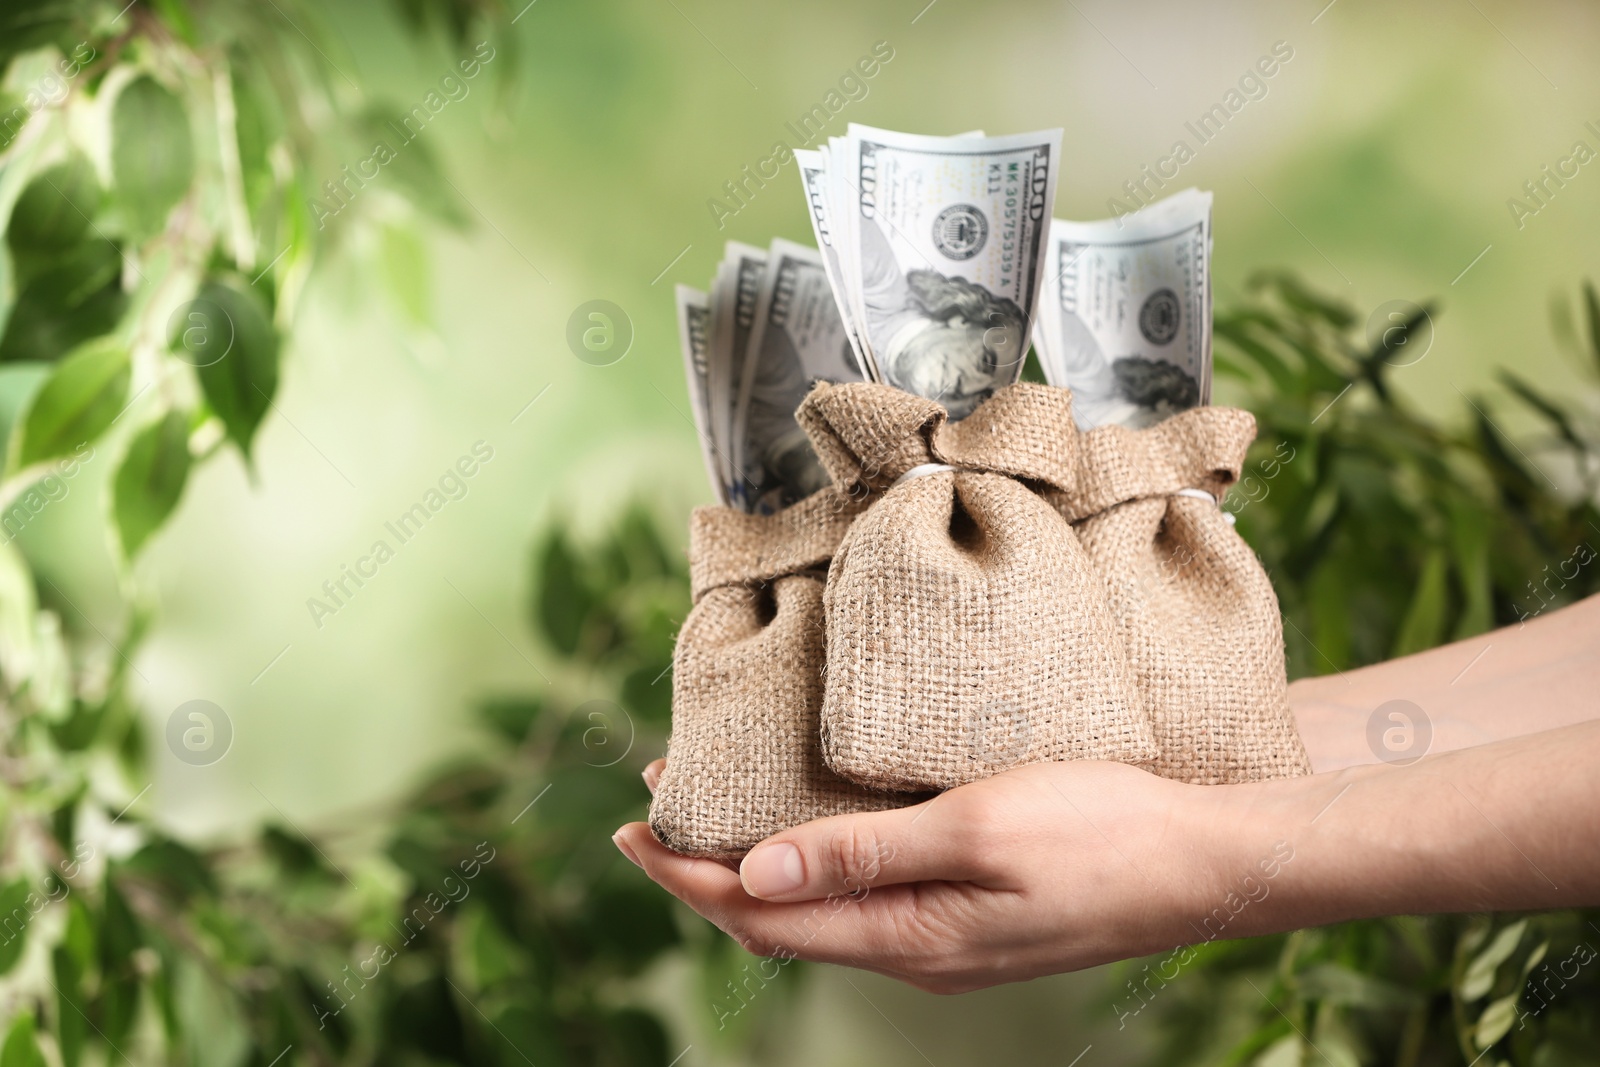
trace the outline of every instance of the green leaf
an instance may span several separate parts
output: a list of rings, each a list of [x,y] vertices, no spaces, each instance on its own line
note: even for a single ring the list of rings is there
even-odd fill
[[[1307,667],[1311,673],[1322,674],[1342,670],[1351,664],[1351,606],[1349,600],[1349,584],[1344,573],[1335,560],[1329,559],[1317,567],[1309,580],[1310,633],[1304,633],[1293,624],[1286,631],[1286,640],[1291,646],[1305,644],[1308,658]]]
[[[260,88],[248,55],[237,54],[232,57],[232,90],[235,106],[235,135],[241,163],[248,185],[252,174],[265,174],[270,177],[269,152],[279,133],[278,116],[268,102],[272,94]]]
[[[1344,329],[1356,323],[1356,314],[1348,305],[1320,296],[1307,287],[1294,275],[1285,271],[1265,271],[1253,276],[1247,283],[1252,286],[1266,285],[1274,289],[1287,306],[1305,316],[1320,319],[1336,329]]]
[[[1539,944],[1529,956],[1522,966],[1522,973],[1524,977],[1531,973],[1543,960],[1548,952],[1551,942],[1547,939]]]
[[[152,6],[159,12],[161,17],[176,34],[181,39],[192,46],[197,44],[197,36],[194,24],[187,5],[179,0],[152,0]]]
[[[88,908],[76,895],[69,904],[67,924],[59,947],[69,954],[69,958],[80,970],[86,970],[94,957],[94,932]]]
[[[173,1051],[172,1062],[199,1065],[226,1065],[238,1067],[250,1062],[252,1031],[241,1014],[242,999],[215,979],[193,957],[182,959],[174,981],[173,1000],[183,1043]],[[319,987],[318,993],[336,1007],[340,1002]],[[268,1064],[276,1051],[265,1056],[257,1055],[255,1062]],[[285,1058],[282,1067],[297,1054],[298,1050]]]
[[[143,76],[128,84],[117,97],[112,116],[112,173],[118,198],[127,210],[130,225],[137,236],[147,236],[163,230],[169,212],[188,191],[194,176],[193,142],[188,117],[180,99],[149,76]]]
[[[87,967],[87,960],[69,940],[53,949],[51,955],[57,995],[57,1039],[64,1067],[77,1067],[81,1061],[87,1035],[87,1023],[78,1006],[83,1004],[82,979]],[[74,900],[75,910],[69,923],[84,909],[79,901]],[[69,926],[68,936],[82,940],[86,931],[75,936]]]
[[[26,935],[34,915],[28,904],[31,892],[27,882],[19,878],[0,888],[0,974],[6,974],[19,960],[26,943]]]
[[[503,983],[523,977],[528,972],[528,961],[518,950],[516,940],[508,935],[495,920],[487,908],[473,904],[465,908],[456,924],[454,942],[457,957],[455,969],[469,990],[481,993]]]
[[[1426,324],[1431,330],[1431,319],[1434,308],[1430,305],[1420,306],[1403,322],[1384,331],[1368,350],[1364,362],[1369,364],[1380,363],[1388,364],[1392,357],[1398,354],[1405,357],[1405,347],[1412,342],[1412,335],[1417,333]],[[1408,361],[1392,365],[1397,366],[1410,365]]]
[[[104,899],[99,940],[96,946],[100,952],[99,964],[103,971],[114,972],[132,966],[133,957],[143,940],[140,925],[117,883],[112,870],[108,868],[103,884]]]
[[[1478,1048],[1485,1049],[1497,1042],[1509,1032],[1516,1019],[1515,1007],[1520,997],[1520,989],[1489,1004],[1479,1018],[1474,1031],[1474,1040]]]
[[[1357,1040],[1339,1014],[1332,1012],[1321,1012],[1319,1016],[1318,1024],[1309,1042],[1316,1052],[1316,1062],[1333,1067],[1362,1067],[1362,1059],[1356,1050]]]
[[[1301,1067],[1304,1061],[1304,1047],[1299,1035],[1290,1033],[1284,1036],[1262,1053],[1253,1063],[1253,1067]]]
[[[13,1022],[0,1053],[0,1067],[46,1067],[46,1063],[35,1039],[35,1022],[31,1010],[24,1009]]]
[[[23,290],[19,293],[17,315],[20,320],[25,304],[35,304],[41,313],[59,313],[74,310],[105,288],[118,281],[122,265],[121,252],[115,244],[97,235],[76,244],[58,255],[33,263],[19,262],[18,267],[27,275]]]
[[[193,360],[197,365],[197,375],[208,405],[223,422],[228,436],[249,460],[253,438],[268,411],[279,384],[279,338],[263,299],[253,291],[220,280],[204,285],[192,306],[191,323],[199,317],[208,333],[206,345],[224,345],[220,357],[211,352]],[[174,346],[192,354],[195,347],[185,339],[193,336],[194,325],[189,325],[173,339]]]
[[[1378,978],[1339,964],[1329,962],[1315,965],[1296,977],[1299,995],[1306,999],[1325,1001],[1336,1004],[1375,1009],[1402,1009],[1419,998],[1411,991]]]
[[[665,724],[670,720],[672,684],[669,672],[671,660],[667,658],[661,661],[647,661],[629,671],[623,678],[620,695],[626,707],[638,713],[643,718]]]
[[[121,261],[118,247],[96,237],[42,268],[19,292],[0,344],[0,362],[32,361],[55,362],[81,344],[112,332],[120,321],[129,302],[119,275]]]
[[[1474,401],[1474,425],[1477,445],[1482,459],[1499,485],[1503,494],[1511,501],[1524,501],[1540,491],[1539,485],[1522,465],[1510,453],[1511,444],[1502,434],[1480,402]]]
[[[50,723],[50,730],[52,738],[63,752],[73,752],[85,750],[94,741],[105,718],[109,705],[104,701],[73,700],[71,712],[64,721]]]
[[[1450,504],[1450,538],[1457,573],[1464,599],[1452,637],[1455,641],[1486,632],[1493,628],[1493,582],[1490,557],[1491,533],[1489,516],[1482,510],[1463,500],[1453,500]]]
[[[1500,370],[1499,377],[1509,389],[1549,422],[1563,441],[1576,452],[1583,454],[1588,451],[1586,444],[1578,435],[1568,414],[1552,401],[1543,396],[1531,385],[1509,370]]]
[[[1492,987],[1497,968],[1513,953],[1528,924],[1525,919],[1501,930],[1489,944],[1471,963],[1464,974],[1458,987],[1458,993],[1464,1001],[1470,1002],[1485,996]]]
[[[121,1042],[136,1016],[142,990],[135,955],[144,940],[140,925],[108,868],[103,887],[103,907],[101,933],[98,944],[101,971],[100,1000],[102,1011],[98,1028],[105,1040],[114,1044]]]
[[[1297,395],[1304,385],[1292,371],[1287,362],[1267,345],[1253,336],[1244,322],[1223,318],[1215,322],[1213,329],[1214,335],[1231,343],[1251,359],[1266,372],[1276,389],[1283,395]]]
[[[1299,387],[1302,392],[1324,392],[1336,395],[1350,383],[1350,379],[1336,370],[1323,353],[1311,339],[1308,332],[1291,330],[1285,323],[1275,318],[1263,316],[1261,320],[1262,328],[1275,335],[1299,355],[1303,365],[1301,373],[1305,383]]]
[[[140,875],[152,885],[159,887],[163,898],[178,907],[186,907],[195,896],[213,894],[216,890],[214,876],[201,857],[186,845],[166,837],[157,837],[123,862],[123,869]]]
[[[535,567],[538,578],[535,618],[544,637],[555,649],[566,655],[576,654],[583,632],[585,623],[596,606],[594,595],[584,580],[582,562],[575,553],[563,530],[558,527],[552,530],[545,544],[537,553]]]
[[[170,410],[159,420],[141,429],[133,438],[114,477],[112,509],[124,558],[131,561],[149,538],[170,516],[180,499],[190,466],[188,443],[189,421],[187,414]]]
[[[34,0],[34,2],[0,4],[0,68],[9,62],[13,56],[55,43],[63,46],[63,50],[70,49],[71,35],[80,31],[78,5],[66,0]]]
[[[488,698],[479,705],[478,712],[483,722],[507,741],[515,745],[522,743],[533,723],[542,711],[542,700],[535,697],[518,697],[509,696]]]
[[[51,365],[43,362],[19,362],[0,366],[0,469],[4,469],[4,462],[8,446],[19,417],[25,410],[44,381],[51,375]]]
[[[1445,552],[1439,548],[1432,548],[1425,560],[1421,574],[1397,635],[1392,655],[1399,657],[1435,647],[1442,642],[1446,622],[1448,562]]]
[[[21,257],[41,257],[60,254],[87,238],[92,219],[101,205],[103,192],[91,162],[79,152],[38,173],[23,190],[15,206],[6,236],[9,246]]]
[[[334,873],[327,867],[314,845],[307,839],[296,834],[291,834],[275,824],[263,828],[259,844],[263,852],[274,860],[286,875],[295,879],[311,877],[332,878]]]
[[[9,450],[7,470],[13,472],[37,463],[72,453],[76,449],[97,439],[119,415],[125,404],[131,377],[131,366],[127,350],[110,338],[87,343],[63,359],[33,397]]]

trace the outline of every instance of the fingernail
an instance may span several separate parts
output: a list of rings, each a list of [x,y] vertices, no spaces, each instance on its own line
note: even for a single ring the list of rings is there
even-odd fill
[[[746,892],[755,897],[766,899],[789,893],[804,885],[804,867],[800,851],[792,844],[785,842],[757,848],[747,855],[740,867],[740,877]]]
[[[623,839],[620,829],[612,838],[613,842],[627,859],[642,869],[642,864],[630,846]]]
[[[647,766],[641,771],[641,776],[652,795],[656,792],[657,785],[659,781],[659,770],[652,764]]]

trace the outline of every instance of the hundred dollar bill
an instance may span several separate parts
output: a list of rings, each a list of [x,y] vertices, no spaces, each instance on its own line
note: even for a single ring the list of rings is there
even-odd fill
[[[735,468],[745,474],[738,498],[748,512],[771,513],[825,487],[829,479],[795,418],[796,408],[817,381],[845,382],[862,380],[825,270],[824,257],[817,251],[779,239],[772,242],[761,287],[736,412],[732,448]]]
[[[838,250],[829,220],[833,209],[829,194],[829,147],[825,145],[816,150],[796,149],[794,153],[804,189],[808,211],[829,282],[832,288],[854,352],[864,374],[870,377],[876,372],[872,361],[865,356],[851,304],[845,294]],[[984,137],[982,129],[956,135],[952,139]]]
[[[877,380],[940,401],[956,419],[965,416],[998,388],[1016,381],[1022,371],[1036,301],[1042,286],[1059,161],[1060,129],[1005,137],[923,137],[852,125],[847,136],[829,142],[828,197],[833,234],[840,248],[841,279],[862,348]]]
[[[865,357],[848,301],[844,296],[839,253],[829,221],[831,209],[828,199],[827,182],[828,156],[825,150],[795,149],[794,154],[805,192],[807,206],[827,279],[835,298],[857,365],[868,375],[873,371],[872,362]]]
[[[730,240],[725,247],[725,257],[717,272],[712,293],[712,333],[710,395],[714,439],[720,446],[720,467],[725,485],[734,490],[742,481],[732,459],[733,420],[747,348],[766,260],[764,250]],[[730,496],[730,503],[739,503]]]
[[[1212,294],[1209,273],[1212,193],[1190,188],[1121,218],[1089,222],[1054,221],[1050,242],[1049,281],[1033,335],[1048,382],[1073,389],[1075,417],[1081,429],[1113,423],[1140,428],[1197,405],[1210,403]]]
[[[709,389],[710,369],[710,304],[707,294],[679,284],[675,292],[680,339],[694,420],[708,474],[714,490],[723,505],[729,504],[729,488],[722,476],[717,454],[722,448],[712,435],[711,406]]]

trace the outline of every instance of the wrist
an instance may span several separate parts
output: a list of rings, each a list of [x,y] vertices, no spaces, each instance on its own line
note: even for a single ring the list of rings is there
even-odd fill
[[[1559,904],[1560,897],[1543,892],[1556,886],[1527,854],[1540,851],[1525,821],[1492,790],[1492,750],[1482,749],[1440,755],[1409,765],[1374,764],[1296,779],[1217,788],[1219,814],[1241,845],[1218,853],[1236,872],[1248,850],[1263,851],[1284,842],[1292,852],[1262,898],[1244,911],[1229,936],[1252,936],[1381,915],[1472,911]],[[1507,831],[1524,843],[1515,846]]]
[[[1182,834],[1188,842],[1180,862],[1173,865],[1173,895],[1167,921],[1176,941],[1194,944],[1276,932],[1300,926],[1284,912],[1285,889],[1297,863],[1301,865],[1305,842],[1291,832],[1297,815],[1309,806],[1318,791],[1308,784],[1335,776],[1325,775],[1281,781],[1221,786],[1184,786],[1186,794],[1178,798],[1185,813]]]

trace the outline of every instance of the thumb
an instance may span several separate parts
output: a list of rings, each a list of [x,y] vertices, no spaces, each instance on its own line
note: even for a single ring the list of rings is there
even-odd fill
[[[743,859],[738,873],[746,893],[762,900],[790,902],[842,895],[857,895],[877,886],[932,880],[959,881],[975,880],[987,873],[977,820],[960,819],[962,804],[949,792],[922,804],[894,810],[826,817],[786,830],[756,845]]]

